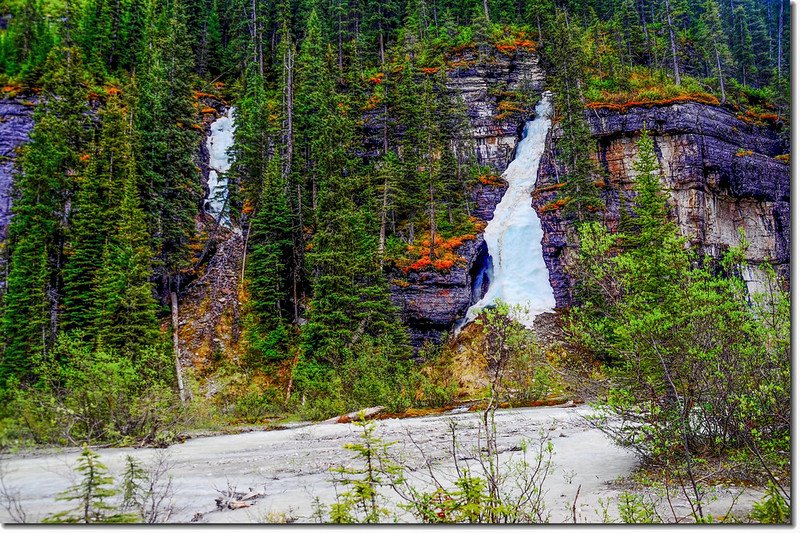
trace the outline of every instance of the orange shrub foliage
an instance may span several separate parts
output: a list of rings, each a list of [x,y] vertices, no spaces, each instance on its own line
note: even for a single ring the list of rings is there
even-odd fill
[[[435,74],[439,72],[439,67],[423,67],[425,68],[421,68],[421,70],[424,74],[431,75]]]
[[[86,162],[90,160],[91,156],[89,153],[83,153],[85,154],[81,154],[79,158],[81,162]]]
[[[550,202],[541,208],[542,213],[543,212],[556,211],[560,209],[566,205],[570,201],[570,197],[567,197]]]
[[[413,263],[409,266],[403,269],[404,272],[407,273],[411,271],[418,271],[422,270],[431,265],[431,261],[429,256],[424,256]]]
[[[662,99],[653,99],[631,100],[618,103],[613,101],[616,97],[605,92],[603,97],[608,97],[610,101],[605,101],[591,102],[585,105],[589,109],[607,109],[623,113],[627,112],[630,108],[637,107],[649,108],[669,105],[681,103],[696,102],[711,105],[719,105],[720,103],[718,99],[712,95],[704,93],[699,93]]]
[[[437,260],[433,263],[433,267],[437,270],[443,271],[444,270],[448,270],[454,266],[455,261],[451,260],[447,260],[443,259],[444,260]]]
[[[601,179],[602,180],[597,180],[593,182],[594,187],[603,188],[605,187],[605,182]]]
[[[534,199],[538,198],[542,195],[559,189],[565,186],[567,183],[558,183],[538,188],[532,191],[531,195]]]
[[[448,63],[448,68],[451,69],[461,68],[465,68],[470,66],[470,62],[469,62],[465,60],[462,59],[458,60],[452,61]]]
[[[485,185],[501,187],[505,185],[504,180],[500,176],[494,175],[480,175],[479,178],[480,182]]]
[[[106,93],[110,96],[117,95],[121,94],[121,90],[119,88],[112,86],[110,86],[106,88]]]
[[[372,94],[364,106],[365,111],[374,110],[381,103],[381,99],[378,95]]]
[[[202,114],[212,114],[216,113],[216,110],[214,108],[210,107],[203,107],[201,111]]]
[[[759,113],[751,109],[744,113],[739,113],[737,116],[738,119],[751,124],[757,125],[776,124],[780,121],[780,117],[774,113]]]
[[[253,210],[254,212],[254,207],[250,199],[246,199],[243,204],[242,209],[242,213],[248,215],[252,214]]]
[[[505,100],[498,103],[498,110],[505,112],[524,112],[525,110],[521,108],[515,103],[510,101]]]
[[[455,46],[451,49],[451,55],[459,55],[464,53],[465,51],[475,49],[475,44],[473,43],[464,44]]]
[[[385,74],[383,73],[379,73],[374,76],[370,77],[369,80],[372,83],[376,85],[381,84],[385,76]]]

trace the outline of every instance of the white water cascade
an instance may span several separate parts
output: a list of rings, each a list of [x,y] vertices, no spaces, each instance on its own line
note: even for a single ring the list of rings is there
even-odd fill
[[[503,174],[509,186],[501,201],[495,208],[494,215],[485,228],[484,236],[491,259],[488,275],[490,283],[486,295],[468,309],[464,323],[473,320],[482,310],[500,300],[512,306],[512,315],[519,322],[530,327],[536,315],[554,310],[555,301],[548,270],[544,262],[542,246],[543,231],[537,214],[532,205],[531,193],[534,189],[540,160],[544,150],[546,137],[551,125],[551,93],[545,93],[536,108],[536,119],[527,122],[514,159]]]
[[[230,107],[226,113],[212,123],[206,143],[209,154],[209,171],[208,180],[209,194],[205,202],[205,208],[208,213],[220,220],[220,225],[230,226],[230,221],[227,210],[228,181],[226,175],[231,166],[231,159],[228,154],[228,150],[233,146],[235,126],[234,119],[234,107]]]

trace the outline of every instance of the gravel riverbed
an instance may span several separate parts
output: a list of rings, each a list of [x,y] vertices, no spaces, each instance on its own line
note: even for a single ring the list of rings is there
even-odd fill
[[[331,467],[354,465],[354,456],[343,445],[358,440],[360,428],[352,424],[313,424],[277,430],[193,439],[167,448],[173,482],[173,512],[169,522],[243,523],[288,517],[301,522],[310,521],[315,496],[328,505],[335,500],[336,488],[332,482]],[[601,431],[590,426],[583,417],[592,411],[587,405],[574,408],[547,407],[498,410],[496,416],[498,448],[505,463],[521,456],[520,443],[525,439],[536,441],[544,434],[552,441],[553,450],[551,470],[544,483],[546,513],[550,522],[572,522],[574,501],[577,522],[601,522],[603,502],[611,502],[611,517],[615,515],[617,496],[624,491],[624,481],[637,468],[638,460],[632,453],[613,444]],[[452,420],[458,424],[457,432],[465,450],[476,446],[480,414],[467,412],[406,419],[389,419],[376,422],[375,435],[393,444],[390,448],[392,454],[423,476],[426,456],[444,477],[452,470],[450,425]],[[72,468],[80,452],[74,451],[4,457],[6,485],[16,491],[29,521],[35,522],[52,513],[71,508],[70,502],[55,501],[57,495],[76,481]],[[152,460],[158,452],[152,449],[119,448],[97,450],[113,476],[119,476],[127,454],[146,462]],[[217,510],[215,500],[227,488],[264,494],[245,508]],[[723,515],[730,504],[732,490],[722,490],[711,511]],[[759,494],[749,491],[740,496],[737,506],[748,507]],[[10,520],[5,510],[0,510],[3,523]],[[385,493],[390,500],[398,500],[388,489]],[[401,514],[399,520],[410,519]]]

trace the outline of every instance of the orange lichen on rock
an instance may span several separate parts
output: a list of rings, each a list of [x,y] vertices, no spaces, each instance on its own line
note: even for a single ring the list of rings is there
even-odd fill
[[[786,164],[790,164],[790,154],[783,154],[781,155],[775,156],[775,159],[782,162]]]
[[[736,157],[744,157],[753,155],[753,151],[741,148],[735,153]]]

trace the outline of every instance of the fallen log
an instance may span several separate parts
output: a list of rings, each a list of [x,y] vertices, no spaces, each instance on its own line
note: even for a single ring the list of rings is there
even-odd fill
[[[323,424],[344,423],[348,423],[361,420],[369,420],[385,410],[385,406],[376,406],[349,413],[336,417],[330,418],[321,422]]]

